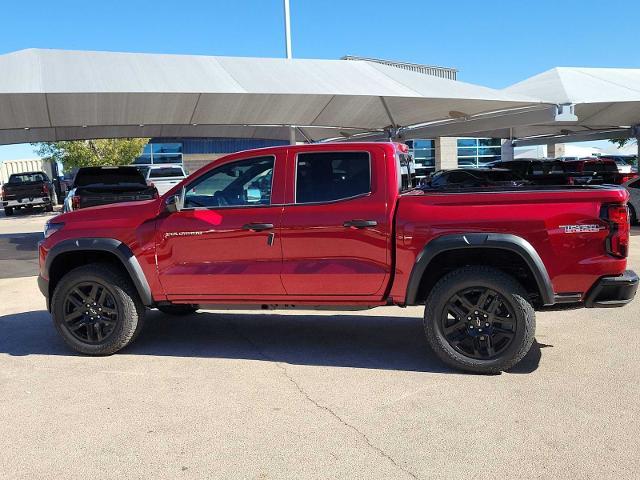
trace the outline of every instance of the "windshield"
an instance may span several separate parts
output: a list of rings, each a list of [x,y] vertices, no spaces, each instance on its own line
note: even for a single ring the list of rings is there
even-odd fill
[[[48,181],[48,177],[44,173],[40,172],[31,172],[33,173],[12,174],[7,182],[10,184],[17,184],[35,182],[44,182]]]
[[[152,168],[150,172],[149,178],[156,178],[171,177],[182,178],[185,176],[181,168],[177,167],[166,167],[162,168]]]

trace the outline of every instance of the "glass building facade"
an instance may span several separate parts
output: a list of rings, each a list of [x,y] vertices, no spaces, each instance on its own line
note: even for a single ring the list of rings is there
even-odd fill
[[[171,142],[167,143],[163,142],[156,142],[152,139],[144,148],[142,154],[133,163],[142,165],[149,164],[183,164],[183,147],[181,142]]]
[[[500,160],[501,156],[501,139],[485,138],[457,138],[457,158],[459,167],[468,167],[477,168],[485,165],[490,162]],[[431,173],[435,170],[435,140],[425,139],[413,139],[405,142],[408,146],[413,156],[416,167],[416,175],[420,176]]]
[[[481,167],[491,162],[500,160],[501,156],[501,139],[483,138],[458,138],[457,143],[458,167]]]

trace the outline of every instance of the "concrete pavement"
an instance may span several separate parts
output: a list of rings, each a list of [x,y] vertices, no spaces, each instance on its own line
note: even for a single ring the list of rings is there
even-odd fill
[[[218,478],[222,479],[343,478],[383,479],[418,478],[486,479],[503,478],[639,478],[640,308],[638,301],[622,309],[538,313],[537,343],[526,358],[510,372],[494,376],[463,375],[445,368],[429,350],[421,332],[421,309],[382,308],[366,312],[337,314],[326,312],[204,312],[177,319],[152,311],[138,341],[123,353],[103,358],[82,357],[69,351],[55,333],[33,277],[0,279],[0,475],[3,479],[26,478]],[[640,237],[633,237],[630,267],[640,271]],[[0,220],[0,236],[7,224]],[[21,229],[11,222],[14,234]]]

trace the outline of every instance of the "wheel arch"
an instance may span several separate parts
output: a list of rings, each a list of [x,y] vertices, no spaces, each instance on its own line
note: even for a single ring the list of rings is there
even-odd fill
[[[58,281],[71,269],[98,261],[114,264],[121,268],[127,273],[138,293],[143,304],[147,306],[153,305],[153,300],[150,287],[138,260],[128,246],[119,240],[110,238],[81,238],[62,241],[54,246],[47,254],[43,269],[44,273],[49,280],[49,297],[50,299]]]
[[[503,269],[512,274],[509,269],[523,270],[525,274],[524,281],[528,290],[536,293],[539,297],[541,305],[550,305],[555,303],[552,284],[543,261],[530,243],[523,238],[512,234],[492,233],[467,233],[461,234],[444,235],[429,242],[418,255],[410,276],[407,288],[406,305],[417,305],[426,299],[427,290],[440,278],[449,271],[469,264],[493,266],[491,262],[497,260],[508,262]]]

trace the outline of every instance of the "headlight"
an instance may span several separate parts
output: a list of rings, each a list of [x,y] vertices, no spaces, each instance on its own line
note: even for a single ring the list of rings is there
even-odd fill
[[[45,239],[49,237],[56,232],[62,229],[64,225],[64,223],[58,222],[60,223],[48,222],[45,224],[44,231],[44,237]]]

